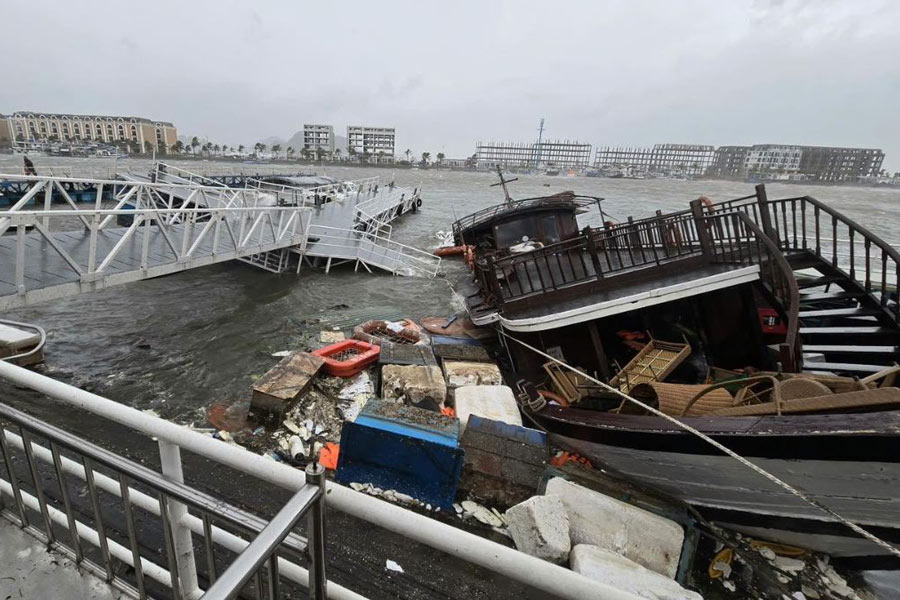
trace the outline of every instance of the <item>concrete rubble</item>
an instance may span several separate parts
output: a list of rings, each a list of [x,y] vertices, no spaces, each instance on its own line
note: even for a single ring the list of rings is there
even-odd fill
[[[408,365],[399,365],[387,364],[382,367],[382,374],[381,395],[383,399],[415,405],[424,408],[428,408],[433,405],[432,410],[442,407],[447,394],[446,386],[441,368],[434,366]]]
[[[649,600],[704,600],[700,594],[686,589],[670,578],[650,570],[631,560],[613,551],[589,544],[577,544],[572,548],[569,560],[570,568],[574,571],[597,581],[634,594]]]
[[[499,368],[496,364],[487,362],[470,362],[445,360],[443,365],[448,391],[452,398],[456,389],[465,386],[479,385],[494,386],[502,384],[502,378]]]
[[[327,345],[336,343],[345,340],[345,334],[341,331],[334,331],[322,330],[319,335],[319,342]]]
[[[460,421],[461,428],[464,432],[470,415],[474,414],[491,420],[503,422],[513,425],[522,426],[522,420],[514,394],[509,387],[497,385],[470,385],[456,389],[455,408],[457,417]]]
[[[256,381],[252,387],[250,410],[258,421],[281,421],[285,412],[291,408],[296,400],[307,391],[312,381],[324,363],[323,358],[301,351],[297,351],[282,359],[277,365]]]
[[[505,514],[510,533],[518,550],[545,560],[559,564],[567,563],[571,548],[569,532],[569,522],[565,506],[557,495],[546,495],[533,497],[508,509]]]
[[[573,545],[588,544],[612,551],[666,577],[675,578],[684,538],[684,532],[680,525],[670,520],[555,476],[547,484],[545,494],[557,494],[565,505],[570,525],[570,536]]]

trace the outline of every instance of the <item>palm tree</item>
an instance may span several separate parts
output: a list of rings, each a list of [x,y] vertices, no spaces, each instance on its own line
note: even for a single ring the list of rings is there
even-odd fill
[[[287,157],[292,160],[295,153],[294,147],[290,146],[289,146],[286,151]]]
[[[143,142],[145,154],[151,154],[153,147],[153,146],[149,140]]]
[[[380,163],[382,162],[385,155],[384,151],[378,151],[377,156],[379,164]]]
[[[324,151],[321,146],[317,146],[315,153],[316,155],[316,159],[317,161],[321,161],[324,154]]]
[[[341,150],[340,148],[336,148],[334,151],[333,156],[339,160],[341,155]]]
[[[348,146],[348,153],[350,156],[351,157],[355,157],[357,154],[357,152],[354,146]]]
[[[309,147],[305,147],[301,150],[301,154],[304,160],[309,160],[310,150],[307,148]]]
[[[195,136],[191,139],[190,145],[194,154],[196,155],[196,148],[200,146],[201,145],[197,137]]]
[[[272,147],[272,152],[274,153],[276,160],[278,157],[278,155],[281,150],[281,145],[279,144],[274,144]]]
[[[245,149],[245,146],[241,144],[239,144],[238,149],[238,153],[242,155]]]
[[[368,163],[371,156],[370,152],[366,150],[365,149],[362,155],[363,162]]]
[[[406,155],[407,161],[408,162],[409,162],[411,154],[412,153],[410,149],[406,149],[404,153]]]
[[[181,154],[184,150],[184,145],[182,141],[178,140],[172,145],[172,150],[177,154]]]
[[[438,164],[441,164],[445,157],[445,155],[443,152],[439,152],[436,156],[437,158]]]
[[[422,164],[425,165],[427,164],[430,157],[430,153],[428,152],[423,152],[422,155]]]

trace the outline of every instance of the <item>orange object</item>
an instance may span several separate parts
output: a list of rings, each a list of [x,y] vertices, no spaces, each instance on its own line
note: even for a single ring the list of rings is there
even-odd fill
[[[569,403],[566,399],[559,395],[555,393],[545,390],[538,390],[537,393],[542,396],[548,400],[552,400],[556,402],[560,405],[564,407],[569,407]]]
[[[338,443],[328,442],[320,449],[318,463],[328,470],[337,470],[338,462],[340,447]]]
[[[562,467],[569,463],[577,464],[589,468],[593,468],[589,460],[575,453],[570,453],[566,451],[562,451],[558,454],[550,459],[550,464],[553,466]]]
[[[441,409],[441,414],[447,416],[456,418],[456,414],[454,408],[450,407],[446,407]]]
[[[462,255],[467,252],[468,246],[466,245],[458,245],[460,246],[445,247],[436,249],[433,253],[434,255],[442,257],[445,256]]]
[[[465,261],[466,265],[470,270],[474,270],[474,254],[472,246],[467,246],[465,252]]]
[[[363,341],[351,339],[339,342],[314,351],[311,354],[322,357],[325,361],[324,370],[330,375],[347,378],[355,375],[377,360],[380,354],[380,347]]]

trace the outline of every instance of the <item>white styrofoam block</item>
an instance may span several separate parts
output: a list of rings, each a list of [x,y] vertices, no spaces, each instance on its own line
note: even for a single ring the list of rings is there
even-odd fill
[[[670,578],[676,575],[685,533],[681,526],[673,521],[558,477],[548,481],[545,493],[558,495],[566,507],[570,525],[571,544],[590,544],[615,552],[653,571]]]
[[[40,335],[36,332],[6,325],[0,323],[0,347],[4,347],[12,349],[22,349],[34,346],[40,342]]]
[[[484,385],[458,387],[455,392],[455,411],[460,423],[461,430],[465,429],[470,414],[474,414],[481,417],[514,425],[522,426],[521,414],[512,391],[508,386]]]
[[[700,594],[686,589],[672,579],[650,570],[612,551],[588,544],[577,544],[572,550],[570,556],[570,567],[573,571],[597,581],[650,600],[704,600]]]
[[[569,523],[565,507],[560,498],[554,495],[534,496],[508,509],[505,514],[510,533],[518,550],[539,558],[559,564],[565,564],[568,560],[571,547],[569,536]]]
[[[476,385],[500,385],[503,380],[498,366],[493,363],[465,361],[445,361],[443,366],[448,389],[452,390],[463,386]]]

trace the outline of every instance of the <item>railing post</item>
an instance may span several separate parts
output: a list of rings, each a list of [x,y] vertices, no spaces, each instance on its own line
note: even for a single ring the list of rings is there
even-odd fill
[[[714,256],[714,250],[712,241],[707,224],[705,221],[703,203],[699,198],[690,202],[690,206],[698,238],[703,256],[711,262]]]
[[[191,531],[184,523],[188,512],[186,505],[171,498],[166,498],[175,552],[175,562],[177,566],[178,582],[181,592],[180,597],[187,599],[200,597]],[[184,483],[182,464],[179,447],[173,443],[160,439],[159,446],[161,469],[163,476],[178,483]]]
[[[599,256],[599,250],[592,236],[592,233],[589,227],[585,227],[582,233],[586,240],[586,244],[590,255],[592,263],[595,269],[597,280],[603,280],[603,271]]]
[[[325,503],[327,494],[325,485],[324,468],[317,462],[312,462],[306,466],[306,484],[320,487],[320,496],[312,505],[309,510],[307,533],[308,542],[307,547],[309,563],[309,588],[310,598],[317,600],[325,600],[327,596],[327,583],[325,559]]]
[[[766,189],[764,184],[757,184],[755,188],[759,210],[760,220],[760,224],[764,233],[780,247],[778,237],[771,220],[771,214],[769,208]]]

